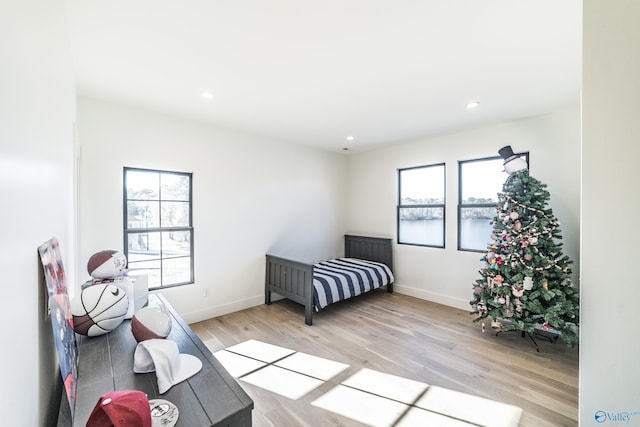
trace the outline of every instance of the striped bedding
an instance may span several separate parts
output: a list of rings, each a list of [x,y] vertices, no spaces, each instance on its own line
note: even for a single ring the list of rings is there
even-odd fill
[[[313,277],[315,310],[318,311],[332,303],[350,298],[380,287],[393,283],[394,279],[390,268],[382,263],[352,258],[339,258],[314,264],[314,273]]]

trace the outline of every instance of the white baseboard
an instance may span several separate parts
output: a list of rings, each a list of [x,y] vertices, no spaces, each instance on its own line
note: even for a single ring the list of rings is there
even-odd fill
[[[471,307],[469,303],[471,296],[470,296],[469,300],[452,297],[451,296],[429,291],[422,290],[399,284],[394,283],[394,292],[441,304],[466,311],[471,311]]]
[[[204,309],[185,313],[181,313],[181,317],[189,324],[209,319],[223,315],[246,309],[263,304],[264,304],[264,294],[256,296],[224,304],[211,306]]]
[[[181,317],[189,324],[209,319],[264,304],[264,294],[224,304],[211,306],[204,309],[181,314]],[[394,292],[441,304],[466,311],[470,311],[471,307],[468,300],[457,298],[434,292],[414,288],[396,283],[394,283]],[[273,292],[272,297],[272,301],[277,301],[283,297]]]

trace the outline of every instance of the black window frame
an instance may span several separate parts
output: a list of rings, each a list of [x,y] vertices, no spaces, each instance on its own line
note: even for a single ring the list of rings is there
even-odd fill
[[[497,208],[498,202],[498,197],[496,192],[496,203],[463,203],[463,188],[462,169],[464,164],[486,161],[502,160],[502,156],[493,156],[489,157],[479,158],[474,159],[458,161],[458,191],[457,222],[457,251],[474,252],[479,253],[486,252],[487,248],[486,246],[480,249],[472,248],[462,248],[462,226],[461,222],[463,209],[476,208],[490,208],[494,210]],[[525,152],[513,153],[519,157],[524,158],[527,164],[528,169],[530,165],[529,160],[529,151]],[[490,236],[487,236],[487,244],[490,244]],[[508,176],[505,173],[505,182]]]
[[[444,249],[446,245],[446,162],[442,162],[438,163],[402,168],[398,168],[397,210],[396,214],[397,222],[397,244],[416,246],[437,248]],[[409,242],[403,242],[401,239],[400,227],[401,219],[401,210],[408,208],[435,208],[442,209],[442,245],[438,245]],[[442,203],[412,204],[403,204],[401,199],[402,193],[402,172],[411,170],[422,169],[432,167],[442,167],[443,178],[442,199]]]
[[[153,286],[149,283],[149,291],[159,290],[174,287],[187,285],[195,283],[194,265],[195,265],[193,216],[193,173],[157,169],[153,169],[133,167],[123,167],[123,241],[124,253],[129,261],[129,242],[128,238],[129,234],[152,233],[159,233],[160,239],[160,252],[156,260],[160,260],[160,282],[159,286]],[[163,261],[171,259],[186,258],[186,256],[166,256],[163,249],[162,242],[162,235],[167,232],[187,232],[189,237],[189,280],[164,284],[163,265]],[[158,191],[158,199],[136,199],[128,197],[127,186],[127,173],[131,171],[136,172],[158,173],[160,177]],[[155,227],[129,227],[128,218],[128,201],[134,200],[146,201],[150,200],[158,202],[159,210],[159,224]],[[188,177],[189,181],[188,200],[162,199],[161,182],[162,175],[176,175]],[[188,225],[184,226],[163,226],[161,218],[162,214],[162,202],[188,202]],[[135,269],[135,264],[142,261],[128,262],[128,268]]]

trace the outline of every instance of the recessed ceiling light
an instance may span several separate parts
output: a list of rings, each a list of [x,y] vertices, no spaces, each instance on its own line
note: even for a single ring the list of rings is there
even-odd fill
[[[466,108],[469,109],[474,109],[478,107],[480,103],[479,101],[475,100],[473,101],[471,101],[466,104]]]
[[[201,93],[201,97],[205,99],[212,99],[214,96],[212,92],[205,91]]]
[[[346,137],[346,140],[349,141],[353,141],[355,139],[354,136],[350,135]]]

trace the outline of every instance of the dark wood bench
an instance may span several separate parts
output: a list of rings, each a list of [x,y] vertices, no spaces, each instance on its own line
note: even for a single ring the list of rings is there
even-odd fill
[[[145,392],[149,399],[159,398],[167,400],[175,404],[179,411],[179,419],[176,425],[187,427],[210,426],[248,427],[252,425],[251,412],[253,408],[253,402],[236,381],[225,369],[161,294],[149,294],[149,305],[165,304],[172,316],[172,329],[168,338],[176,342],[181,353],[187,353],[197,356],[203,363],[202,370],[188,379],[174,386],[164,394],[159,395],[155,373],[137,374],[133,373],[134,353],[137,344],[131,332],[130,320],[126,320],[117,328],[106,335],[91,337],[77,335],[78,353],[79,360],[76,407],[72,423],[66,395],[62,397],[57,426],[85,426],[89,416],[100,396],[114,390],[136,389]]]

